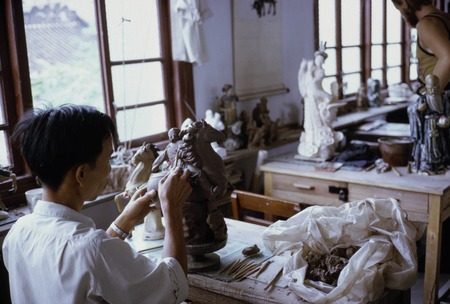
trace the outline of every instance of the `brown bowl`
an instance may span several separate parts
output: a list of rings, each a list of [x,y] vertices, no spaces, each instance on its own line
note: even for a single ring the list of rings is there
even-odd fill
[[[406,166],[411,158],[413,143],[412,139],[409,137],[382,137],[378,139],[379,147],[380,152],[384,162],[392,166]]]

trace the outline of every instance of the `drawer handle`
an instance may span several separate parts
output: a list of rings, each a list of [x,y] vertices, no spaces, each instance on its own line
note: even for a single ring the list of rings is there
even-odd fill
[[[348,189],[346,188],[333,186],[329,186],[329,193],[333,193],[338,194],[339,201],[340,200],[346,202],[348,201]]]
[[[315,187],[311,185],[307,185],[296,183],[294,183],[293,186],[300,189],[307,190],[314,190]]]

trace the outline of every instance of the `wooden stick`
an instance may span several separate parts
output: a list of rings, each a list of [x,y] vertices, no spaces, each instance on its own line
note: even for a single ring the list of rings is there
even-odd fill
[[[276,282],[282,273],[283,269],[283,267],[282,267],[273,278],[264,288],[264,292],[265,291],[272,285]]]
[[[406,170],[409,175],[411,172],[411,165],[412,164],[408,163],[407,168],[407,170]]]
[[[240,278],[256,268],[260,267],[259,266],[258,264],[252,263],[245,267],[234,275],[233,278],[234,279]]]
[[[237,258],[239,259],[234,260],[232,263],[228,264],[225,268],[221,270],[218,274],[220,274],[233,267],[234,264],[239,263],[237,262],[241,259]]]
[[[163,247],[162,243],[161,245],[159,245],[152,247],[147,248],[137,251],[140,253],[147,252],[145,251],[150,251],[156,249],[162,248]]]
[[[253,266],[255,264],[246,264],[246,265],[242,267],[239,271],[237,271],[232,275],[236,276],[244,272]]]
[[[392,166],[393,167],[391,167],[394,172],[397,176],[402,176],[402,175],[396,168]]]
[[[247,266],[247,263],[245,258],[244,260],[243,260],[235,266],[233,270],[232,269],[232,273],[236,273],[240,270]]]
[[[227,276],[236,266],[237,265],[241,263],[240,259],[236,259],[232,264],[230,264],[231,266],[226,273]]]
[[[235,275],[237,276],[232,278],[235,280],[239,280],[245,277],[247,277],[254,273],[254,272],[259,271],[257,270],[261,267],[258,265],[254,265],[256,266],[250,269],[244,273],[243,273],[240,275]]]
[[[374,163],[372,164],[366,168],[365,167],[365,171],[371,171],[374,167],[375,169],[376,164]]]
[[[256,273],[255,278],[256,278],[267,268],[269,264],[273,262],[273,260],[268,260],[264,262],[261,266],[258,272]]]

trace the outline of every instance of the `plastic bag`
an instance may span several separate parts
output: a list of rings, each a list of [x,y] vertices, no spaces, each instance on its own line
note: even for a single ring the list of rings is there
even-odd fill
[[[317,303],[365,303],[377,300],[382,296],[385,288],[401,290],[407,290],[414,284],[417,278],[417,259],[416,242],[424,231],[407,220],[405,214],[394,199],[366,199],[345,204],[339,207],[327,206],[314,206],[307,208],[285,221],[279,221],[273,224],[264,231],[262,236],[266,248],[276,254],[290,252],[292,256],[287,261],[284,267],[283,274],[291,278],[289,285],[290,289],[308,302]],[[328,253],[336,247],[348,247],[350,246],[360,247],[340,273],[336,287],[327,283],[305,279],[308,264],[304,258],[311,250],[317,253]]]

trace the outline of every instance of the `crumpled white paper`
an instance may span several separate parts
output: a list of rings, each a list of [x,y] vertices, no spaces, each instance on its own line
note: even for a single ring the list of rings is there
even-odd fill
[[[285,264],[283,274],[292,279],[289,285],[290,289],[308,302],[317,303],[365,303],[377,300],[381,297],[385,288],[401,290],[407,290],[415,283],[417,276],[417,259],[416,242],[422,235],[424,228],[408,221],[403,210],[399,206],[395,199],[367,199],[344,204],[340,207],[326,206],[313,206],[305,209],[296,215],[285,221],[278,221],[266,229],[262,235],[264,243],[267,249],[276,254],[287,252],[293,254]],[[334,247],[348,247],[354,246],[361,247],[351,258],[340,274],[336,287],[322,282],[305,280],[307,264],[304,258],[311,250],[318,253],[329,253]]]

